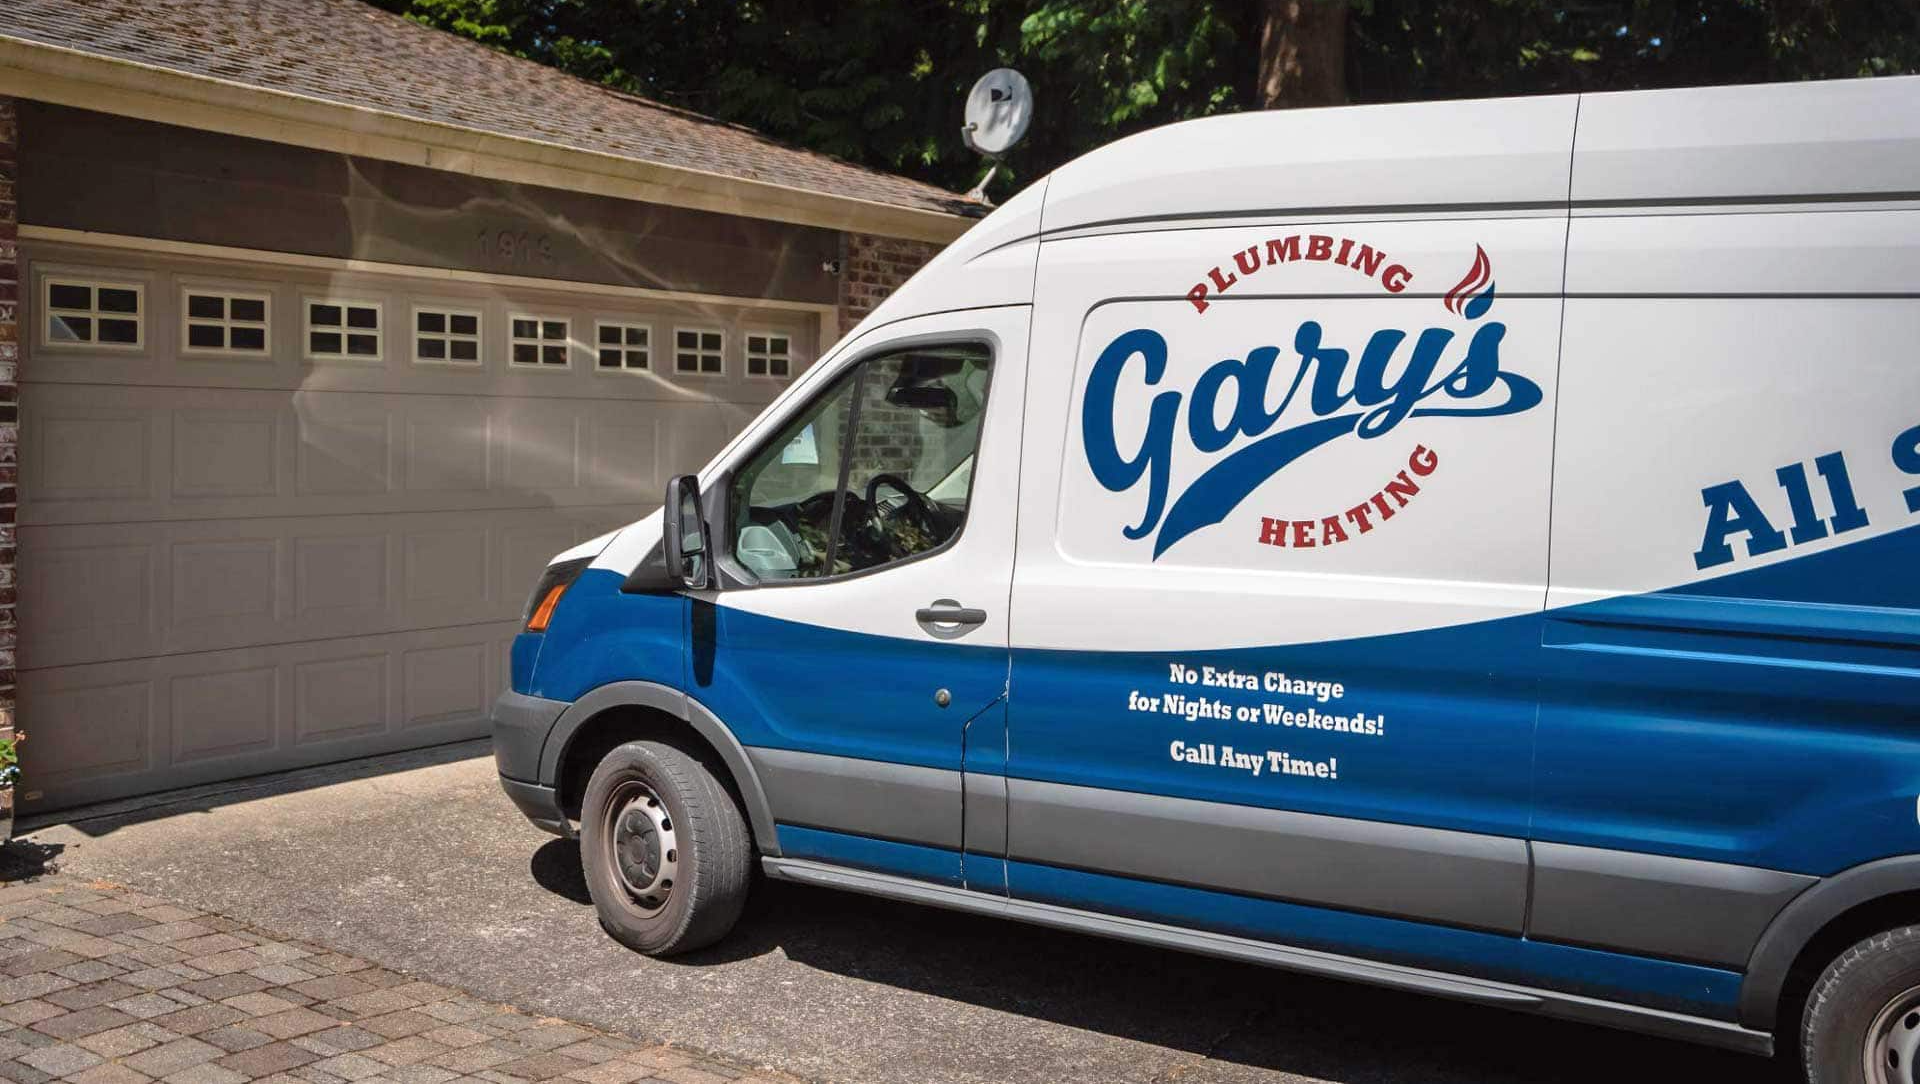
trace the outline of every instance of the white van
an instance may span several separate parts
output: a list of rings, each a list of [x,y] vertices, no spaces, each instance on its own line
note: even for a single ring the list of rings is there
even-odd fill
[[[1814,1080],[1903,1079],[1920,1052],[1920,77],[1878,80],[1261,113],[1179,124],[1116,142],[1032,185],[929,264],[698,473],[674,479],[661,514],[557,557],[534,592],[494,723],[502,784],[536,824],[580,838],[586,874],[606,929],[643,953],[710,944],[735,922],[756,861],[767,875],[1764,1052],[1799,1029]]]

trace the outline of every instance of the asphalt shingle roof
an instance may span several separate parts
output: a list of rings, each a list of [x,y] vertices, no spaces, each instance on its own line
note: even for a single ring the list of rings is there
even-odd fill
[[[752,130],[617,91],[401,18],[357,0],[5,0],[0,3],[0,35],[447,125],[906,208],[977,215],[976,206],[940,188],[777,142]]]

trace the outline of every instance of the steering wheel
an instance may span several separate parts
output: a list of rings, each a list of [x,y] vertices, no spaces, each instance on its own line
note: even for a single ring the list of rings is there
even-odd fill
[[[884,506],[876,500],[881,487],[892,488],[906,498],[906,504],[902,511],[910,516],[920,530],[933,537],[942,536],[942,517],[929,499],[896,474],[883,473],[874,475],[867,483],[864,496],[870,517],[882,536],[891,543],[896,541],[892,533],[882,523],[883,518],[892,518],[893,513],[883,511]],[[898,545],[890,545],[889,549],[899,549]]]

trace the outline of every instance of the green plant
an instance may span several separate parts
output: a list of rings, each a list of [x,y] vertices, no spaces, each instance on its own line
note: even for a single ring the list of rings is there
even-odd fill
[[[26,738],[24,732],[15,732],[11,738],[0,739],[0,786],[12,785],[19,777],[18,747]]]

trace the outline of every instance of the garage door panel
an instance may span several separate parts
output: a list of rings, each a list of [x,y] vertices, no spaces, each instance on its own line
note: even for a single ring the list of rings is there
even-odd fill
[[[294,404],[297,429],[297,491],[302,497],[383,494],[391,489],[393,440],[397,412],[388,402],[372,397],[336,395],[301,396]]]
[[[508,401],[498,413],[502,428],[503,483],[510,488],[545,494],[576,488],[580,483],[581,435],[587,424],[577,404],[553,400]]]
[[[153,683],[147,679],[109,680],[67,687],[41,682],[35,674],[21,674],[18,686],[18,708],[21,718],[34,720],[34,750],[28,755],[35,766],[31,786],[53,793],[80,780],[121,778],[150,768],[150,737],[154,728]]]
[[[315,635],[344,635],[362,629],[379,627],[393,619],[393,580],[389,553],[394,543],[386,532],[356,532],[343,534],[303,537],[294,541],[293,586],[294,623],[304,633]]]
[[[445,645],[415,647],[403,653],[403,708],[400,723],[405,728],[416,728],[485,714],[491,698],[488,641],[481,636],[469,642]]]
[[[280,438],[283,410],[279,404],[264,402],[249,409],[174,409],[171,414],[172,452],[170,465],[170,493],[176,498],[270,498],[280,495]]]
[[[17,657],[22,668],[33,665],[36,658],[100,659],[153,653],[157,640],[155,595],[160,578],[158,545],[122,531],[94,542],[78,539],[65,546],[46,547],[34,530],[19,531],[19,561],[34,571],[20,580],[18,609],[23,627]]]
[[[493,421],[487,402],[455,399],[433,399],[405,404],[405,435],[401,475],[403,488],[413,495],[425,493],[469,494],[487,491],[491,478]]]
[[[293,742],[307,746],[378,734],[386,730],[393,711],[392,661],[386,653],[366,653],[343,658],[293,663]]]
[[[518,626],[516,621],[466,628],[425,630],[221,651],[170,655],[22,672],[19,679],[19,711],[33,722],[36,763],[22,804],[29,809],[68,805],[484,735],[487,727],[482,696],[503,674],[509,643]],[[408,687],[395,683],[412,665]]]
[[[660,473],[660,409],[637,411],[624,404],[599,404],[589,419],[586,437],[586,477],[582,483],[589,488],[637,502],[659,501],[666,479]]]
[[[177,650],[222,643],[241,643],[276,638],[286,623],[281,591],[287,539],[263,532],[272,528],[271,521],[245,521],[243,537],[217,535],[211,538],[177,537],[168,547],[169,604],[164,611],[162,650]],[[192,534],[200,534],[206,525],[193,525]]]
[[[502,598],[489,573],[489,554],[495,545],[484,521],[464,524],[441,524],[409,530],[401,538],[406,621],[417,626],[454,624],[507,616],[499,605]]]
[[[277,743],[281,726],[279,669],[271,664],[175,676],[168,679],[169,716],[172,723],[171,763],[178,765],[219,758],[242,756],[271,750]]]
[[[22,582],[20,665],[24,668],[77,665],[119,658],[514,620],[550,556],[635,518],[646,509],[631,506],[586,510],[519,510],[27,527],[20,530],[21,565],[32,572]]]
[[[26,400],[22,430],[29,446],[21,461],[22,494],[40,502],[92,502],[143,503],[152,500],[155,418],[142,410],[105,407],[53,397],[51,402],[36,396]]]
[[[255,391],[35,385],[25,398],[21,522],[31,525],[500,508],[566,508],[657,502],[665,480],[663,461],[690,471],[706,461],[729,437],[713,404],[564,400],[515,401],[457,396],[373,396]]]

